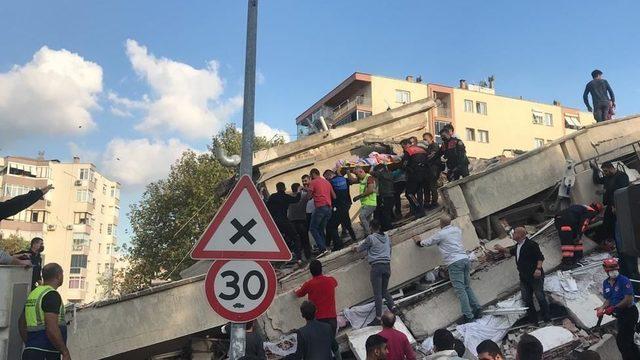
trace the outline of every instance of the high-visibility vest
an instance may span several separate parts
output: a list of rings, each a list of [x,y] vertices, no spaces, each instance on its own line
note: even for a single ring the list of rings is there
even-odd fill
[[[28,335],[28,340],[25,348],[38,349],[48,351],[57,351],[50,342],[46,335],[44,312],[42,308],[42,301],[45,295],[56,290],[48,285],[40,285],[33,290],[28,296],[25,306],[24,314]],[[58,324],[61,328],[66,328],[64,304],[61,304],[58,319]],[[66,334],[65,330],[62,334]]]
[[[362,207],[363,206],[374,206],[374,208],[377,204],[377,195],[375,191],[374,192],[360,199]],[[359,186],[360,194],[362,194],[366,191],[367,187],[368,178],[370,177],[370,174],[366,174],[364,178],[360,181]]]

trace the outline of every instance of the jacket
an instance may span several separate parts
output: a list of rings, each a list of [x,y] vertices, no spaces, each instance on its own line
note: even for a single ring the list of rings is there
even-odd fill
[[[448,140],[443,142],[440,149],[440,155],[445,157],[446,161],[446,165],[449,171],[462,173],[460,174],[468,173],[468,169],[469,161],[466,154],[466,149],[464,143],[460,139],[453,137]]]
[[[334,337],[331,326],[329,324],[315,320],[308,321],[306,325],[296,331],[297,341],[297,347],[296,352],[285,357],[285,360],[331,360],[333,356],[331,347]]]
[[[458,356],[456,351],[454,350],[443,350],[445,351],[440,351],[430,355],[425,358],[428,360],[458,360],[456,359],[464,360],[464,359]]]
[[[614,194],[616,190],[623,188],[629,185],[629,177],[624,171],[618,170],[614,175],[605,177],[601,176],[600,177],[600,173],[597,169],[593,169],[593,182],[596,184],[600,184],[604,186],[603,205],[614,205]]]
[[[516,264],[519,274],[520,281],[528,282],[534,280],[534,273],[537,268],[537,261],[544,261],[544,256],[541,251],[539,245],[533,240],[526,238],[520,250],[520,255],[517,257],[517,246],[510,249],[511,256],[516,256]],[[544,271],[541,276],[544,277]]]
[[[31,191],[26,194],[20,195],[0,203],[0,221],[16,214],[32,205],[44,196],[44,195],[40,189],[36,189]]]
[[[357,248],[359,252],[367,251],[367,260],[369,264],[390,263],[392,249],[391,242],[387,234],[373,233],[366,238]]]

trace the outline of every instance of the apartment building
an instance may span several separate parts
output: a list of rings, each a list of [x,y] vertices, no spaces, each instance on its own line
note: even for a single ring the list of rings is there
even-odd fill
[[[481,85],[469,84],[461,79],[459,86],[454,87],[422,82],[420,77],[407,76],[404,80],[356,72],[296,118],[298,138],[323,130],[322,117],[328,127],[342,126],[411,102],[429,97],[438,101],[438,108],[428,113],[428,122],[424,128],[436,135],[447,124],[452,124],[458,137],[465,141],[469,156],[479,158],[488,158],[517,150],[527,151],[539,147],[581,127],[596,122],[590,113],[562,106],[557,100],[553,105],[496,94],[493,78]]]
[[[51,184],[55,187],[44,198],[27,209],[0,223],[0,236],[19,235],[28,241],[35,236],[41,237],[45,240],[44,263],[56,262],[62,266],[65,272],[65,284],[58,290],[66,302],[87,303],[104,297],[109,290],[115,262],[116,233],[119,220],[119,197],[120,185],[100,174],[92,163],[82,163],[76,156],[72,163],[63,163],[57,160],[45,160],[42,155],[38,159],[8,156],[0,159],[0,184],[2,200]]]

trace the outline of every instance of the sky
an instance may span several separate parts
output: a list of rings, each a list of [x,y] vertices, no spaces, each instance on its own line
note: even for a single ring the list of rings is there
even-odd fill
[[[138,201],[147,183],[165,177],[171,165],[186,148],[204,152],[213,135],[229,123],[241,124],[247,1],[238,0],[196,1],[119,1],[18,1],[0,0],[0,156],[37,156],[38,151],[45,151],[46,158],[70,161],[75,154],[95,164],[100,172],[122,183],[120,241],[128,241],[130,231],[126,215],[129,205]],[[558,99],[563,105],[584,109],[581,94],[593,68],[601,69],[616,93],[618,115],[640,113],[640,66],[640,31],[635,24],[640,5],[637,0],[607,2],[587,0],[546,1],[462,1],[259,0],[256,106],[256,133],[270,138],[278,134],[295,141],[295,117],[355,71],[401,78],[407,75],[421,75],[425,82],[455,86],[461,78],[474,83],[494,74],[498,93],[550,103]]]

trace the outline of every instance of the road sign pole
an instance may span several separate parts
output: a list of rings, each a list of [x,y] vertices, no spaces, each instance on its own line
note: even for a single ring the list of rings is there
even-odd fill
[[[258,0],[248,0],[247,30],[246,47],[243,112],[242,141],[240,171],[240,175],[246,175],[252,177],[252,167],[254,128],[255,81],[256,71],[256,52],[257,30],[257,14]],[[230,346],[229,356],[230,360],[236,360],[245,355],[245,328],[244,324],[238,323],[231,323]]]

